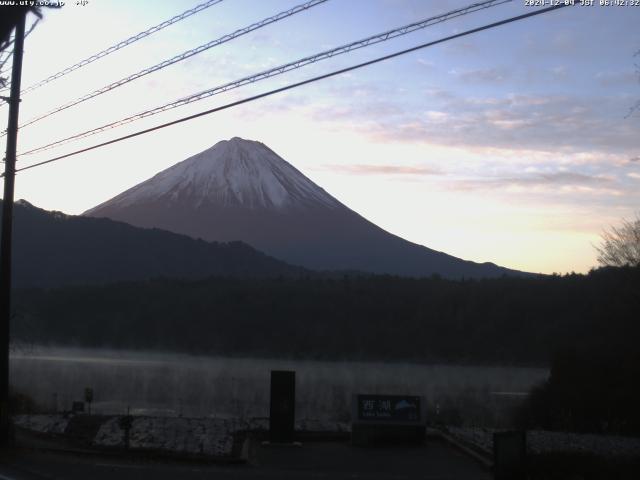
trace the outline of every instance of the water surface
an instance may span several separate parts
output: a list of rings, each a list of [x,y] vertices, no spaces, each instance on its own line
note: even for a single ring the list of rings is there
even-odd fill
[[[348,420],[352,395],[359,393],[400,394],[422,395],[433,413],[457,408],[468,423],[491,423],[504,407],[523,400],[531,387],[547,378],[548,370],[540,368],[435,365],[402,363],[302,361],[249,358],[199,357],[166,353],[34,347],[28,351],[14,353],[11,357],[11,384],[18,390],[30,395],[45,409],[61,411],[70,409],[72,401],[83,399],[85,386],[94,390],[93,413],[122,414],[129,408],[134,414],[237,417],[267,417],[269,412],[269,383],[271,370],[296,370],[296,417],[301,418]]]

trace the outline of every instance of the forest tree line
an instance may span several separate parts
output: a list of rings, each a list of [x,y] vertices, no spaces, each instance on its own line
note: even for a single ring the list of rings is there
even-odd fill
[[[183,281],[166,279],[101,286],[19,290],[14,293],[13,337],[19,342],[111,348],[164,350],[196,354],[293,358],[548,365],[554,353],[568,349],[620,351],[634,349],[640,339],[640,267],[595,269],[586,275],[545,276],[530,278],[503,277],[498,279],[453,281],[436,278],[417,279],[369,275],[363,276],[251,279],[217,277],[199,281]]]

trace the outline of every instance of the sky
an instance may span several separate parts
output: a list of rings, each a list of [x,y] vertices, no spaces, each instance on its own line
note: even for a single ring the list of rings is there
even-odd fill
[[[410,54],[18,174],[15,194],[42,208],[78,214],[151,177],[158,172],[225,139],[236,136],[261,141],[350,208],[386,230],[411,241],[463,258],[522,270],[547,273],[586,272],[597,265],[596,246],[604,229],[640,212],[640,112],[629,113],[640,95],[640,7],[609,7],[576,5],[436,45]],[[469,0],[332,0],[214,48],[20,130],[18,153],[164,103],[372,35],[469,5]],[[226,0],[23,96],[20,113],[21,123],[107,84],[304,2],[300,0]],[[89,0],[67,2],[60,10],[47,10],[25,42],[22,88],[200,3],[196,0],[164,1]],[[217,95],[59,148],[18,158],[18,168],[158,124],[535,9],[515,0]],[[1,107],[0,113],[5,119],[9,108]]]

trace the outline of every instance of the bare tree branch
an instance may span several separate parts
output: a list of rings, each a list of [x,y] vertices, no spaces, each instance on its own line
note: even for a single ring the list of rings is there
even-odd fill
[[[598,253],[598,262],[603,266],[640,266],[640,214],[636,214],[636,219],[629,221],[623,219],[622,226],[618,227],[611,227],[609,231],[605,230],[602,235],[602,240],[600,245],[595,247]]]
[[[629,111],[625,118],[628,118],[632,116],[635,112],[640,111],[640,100],[638,100],[635,104],[631,106]],[[636,71],[638,75],[638,80],[640,84],[640,63],[635,63]],[[634,57],[640,57],[640,51],[639,49],[636,53],[635,51]]]

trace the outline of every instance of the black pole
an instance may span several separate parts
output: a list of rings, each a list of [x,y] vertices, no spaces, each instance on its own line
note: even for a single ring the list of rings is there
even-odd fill
[[[11,434],[9,412],[9,349],[11,308],[10,304],[11,294],[11,254],[15,169],[17,145],[18,123],[21,81],[26,12],[16,23],[11,81],[5,165],[3,207],[2,212],[2,228],[0,244],[0,446],[8,446],[11,441]]]

